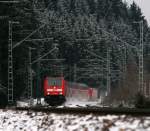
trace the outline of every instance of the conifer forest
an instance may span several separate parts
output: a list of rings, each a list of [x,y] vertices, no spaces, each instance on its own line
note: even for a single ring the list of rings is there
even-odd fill
[[[32,95],[35,97],[40,97],[43,93],[42,88],[44,76],[48,75],[49,76],[63,75],[66,80],[72,82],[83,83],[98,90],[98,97],[100,97],[104,91],[107,95],[106,102],[125,101],[123,102],[131,103],[136,101],[136,104],[143,102],[143,103],[150,106],[150,43],[150,28],[139,6],[134,2],[130,5],[121,0],[19,0],[19,2],[9,3],[0,3],[0,88],[4,87],[9,88],[9,84],[10,76],[13,75],[13,96],[16,101],[25,95],[28,95],[28,87],[31,86],[33,90]],[[10,57],[9,46],[12,42],[12,57]],[[30,74],[32,74],[32,79],[30,78]],[[12,59],[12,63],[8,62]],[[12,70],[14,74],[10,74]],[[32,80],[32,85],[29,84]],[[11,68],[9,64],[13,65]]]

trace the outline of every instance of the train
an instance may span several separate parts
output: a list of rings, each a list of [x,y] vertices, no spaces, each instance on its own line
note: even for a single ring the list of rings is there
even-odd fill
[[[65,102],[66,99],[65,94],[66,96],[65,92],[66,94],[65,82],[64,77],[45,77],[44,80],[44,87],[43,85],[44,91],[44,98],[45,102],[46,102],[50,105],[55,105],[60,104],[64,102]]]
[[[50,105],[59,105],[65,102],[66,101],[66,97],[75,96],[73,97],[84,99],[88,99],[95,98],[96,94],[97,91],[94,89],[85,84],[82,83],[70,82],[64,79],[64,77],[52,77],[46,76],[44,79],[43,85],[44,93],[44,98],[45,102],[49,104]]]

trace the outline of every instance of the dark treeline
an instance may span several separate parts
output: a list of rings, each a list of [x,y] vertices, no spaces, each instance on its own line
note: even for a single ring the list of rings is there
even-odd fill
[[[0,15],[6,15],[10,17],[5,19],[0,19],[0,81],[3,85],[7,86],[7,66],[8,34],[8,20],[18,21],[21,23],[18,25],[13,25],[13,44],[17,43],[43,24],[47,24],[36,33],[30,37],[30,39],[41,38],[53,38],[53,40],[36,42],[31,41],[26,42],[13,50],[14,54],[14,72],[15,89],[18,97],[21,90],[27,86],[28,68],[28,46],[39,47],[40,56],[41,55],[53,48],[57,41],[59,50],[58,57],[66,59],[65,64],[72,67],[75,63],[79,63],[78,66],[87,68],[87,70],[91,70],[91,72],[83,73],[89,76],[95,73],[93,66],[93,62],[80,62],[81,59],[91,59],[94,57],[89,53],[87,53],[87,50],[92,52],[106,59],[107,55],[107,50],[109,46],[111,49],[112,69],[118,69],[122,70],[122,66],[118,63],[122,63],[122,59],[123,55],[121,49],[118,47],[125,44],[121,41],[112,36],[120,38],[130,44],[138,47],[139,43],[139,38],[140,34],[139,25],[134,23],[135,22],[143,20],[144,26],[144,56],[148,57],[149,46],[150,42],[150,30],[148,26],[147,22],[142,13],[140,8],[133,2],[131,6],[128,6],[127,3],[123,3],[122,0],[45,0],[41,2],[40,0],[19,0],[23,2],[16,4],[0,4]],[[95,86],[101,85],[106,87],[106,79],[102,80],[102,78],[94,78],[84,79],[84,78],[80,80],[90,85]],[[127,52],[128,64],[130,59],[135,61],[135,66],[137,66],[137,53],[130,48]],[[41,64],[42,68],[44,67],[44,69],[49,68],[49,63],[45,64]],[[98,63],[96,59],[95,62],[96,67],[99,67],[100,63]],[[35,59],[37,55],[36,53],[33,53],[33,59]],[[117,81],[111,84],[116,86]],[[52,55],[50,58],[57,57]],[[98,74],[101,70],[96,71]],[[77,75],[81,76],[81,72]],[[106,33],[109,32],[110,34]]]

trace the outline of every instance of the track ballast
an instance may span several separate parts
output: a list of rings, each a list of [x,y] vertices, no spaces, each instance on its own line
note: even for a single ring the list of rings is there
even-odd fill
[[[19,110],[27,111],[44,112],[51,113],[72,114],[92,114],[90,113],[94,114],[105,115],[109,114],[114,115],[127,115],[144,116],[150,116],[150,109],[144,109],[128,108],[118,108],[102,107],[60,107],[62,108],[56,107],[17,107],[14,109]]]

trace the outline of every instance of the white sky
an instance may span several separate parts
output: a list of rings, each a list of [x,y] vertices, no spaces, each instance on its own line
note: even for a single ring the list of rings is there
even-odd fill
[[[122,0],[125,1],[126,1],[130,4],[134,1],[138,4],[137,5],[141,8],[143,14],[147,20],[149,24],[150,27],[150,0]]]

